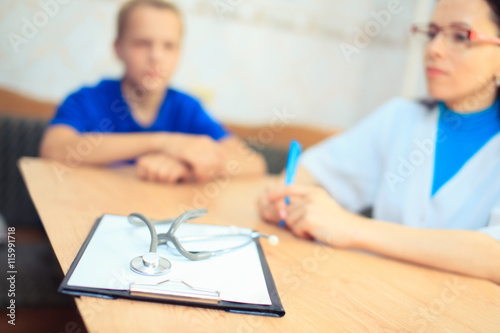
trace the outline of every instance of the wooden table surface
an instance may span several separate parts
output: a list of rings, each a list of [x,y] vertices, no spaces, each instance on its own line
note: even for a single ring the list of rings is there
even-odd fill
[[[279,318],[233,314],[218,310],[126,300],[108,300],[88,297],[74,298],[89,332],[325,332],[500,332],[500,286],[487,281],[452,274],[355,251],[334,249],[309,241],[296,238],[287,231],[265,223],[259,218],[256,208],[256,200],[267,184],[275,180],[271,177],[254,178],[243,180],[220,180],[202,184],[169,186],[141,181],[136,178],[131,168],[107,169],[86,167],[64,168],[52,161],[23,157],[19,163],[26,183],[62,269],[66,273],[96,219],[106,213],[126,215],[132,212],[140,212],[151,218],[163,218],[176,216],[186,209],[208,207],[209,214],[195,222],[249,227],[264,233],[280,236],[280,245],[273,247],[263,240],[262,245],[286,312],[285,317]]]

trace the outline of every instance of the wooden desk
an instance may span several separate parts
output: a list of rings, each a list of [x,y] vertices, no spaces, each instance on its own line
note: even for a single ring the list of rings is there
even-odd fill
[[[75,299],[77,305],[89,332],[235,332],[239,333],[268,332],[500,332],[500,287],[490,282],[451,274],[358,252],[328,248],[310,241],[298,239],[286,231],[260,221],[255,204],[256,198],[273,178],[259,178],[192,185],[169,186],[144,182],[136,179],[131,169],[99,169],[80,167],[59,177],[53,162],[24,157],[19,163],[29,190],[63,271],[67,271],[96,218],[105,213],[122,214],[141,212],[152,218],[163,218],[177,215],[185,208],[207,206],[209,214],[196,222],[215,224],[235,224],[280,236],[280,244],[275,248],[262,241],[267,258],[286,312],[284,318],[275,318],[232,314],[217,310],[124,300],[107,300],[85,297]]]

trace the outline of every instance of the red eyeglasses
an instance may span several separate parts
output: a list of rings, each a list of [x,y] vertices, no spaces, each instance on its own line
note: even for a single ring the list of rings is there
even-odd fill
[[[449,48],[450,47],[457,50],[465,48],[477,43],[488,43],[498,45],[500,45],[500,38],[498,37],[483,35],[474,30],[463,27],[451,26],[440,27],[434,24],[428,25],[413,25],[411,29],[412,34],[419,37],[424,37],[426,42],[429,42],[435,39],[441,32]]]

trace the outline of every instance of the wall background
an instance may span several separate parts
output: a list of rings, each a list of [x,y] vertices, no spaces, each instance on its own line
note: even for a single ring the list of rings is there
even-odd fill
[[[173,85],[200,97],[211,112],[223,121],[250,125],[266,124],[277,110],[285,109],[294,116],[293,123],[324,127],[348,127],[392,96],[401,95],[412,97],[425,95],[425,88],[422,83],[421,57],[418,48],[410,43],[409,27],[415,21],[426,22],[433,0],[175,0],[185,15],[186,35],[182,60],[173,81]],[[59,101],[82,85],[94,85],[103,77],[119,78],[122,68],[113,53],[112,44],[115,33],[115,16],[124,0],[0,0],[0,86],[44,100]],[[349,56],[344,51],[356,47],[357,51]]]

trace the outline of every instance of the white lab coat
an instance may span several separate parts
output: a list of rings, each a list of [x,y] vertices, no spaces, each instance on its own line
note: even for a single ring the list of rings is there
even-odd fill
[[[481,231],[500,241],[500,134],[496,135],[481,148],[459,171],[456,175],[445,184],[431,197],[436,139],[447,140],[444,136],[436,132],[439,115],[438,109],[430,110],[419,103],[399,98],[395,98],[384,104],[359,123],[341,135],[333,137],[307,150],[299,161],[312,175],[342,206],[351,211],[359,211],[368,207],[373,207],[373,218],[381,220],[394,222],[414,227],[448,229],[465,229]],[[454,122],[451,126],[460,126],[460,117],[447,120]]]

